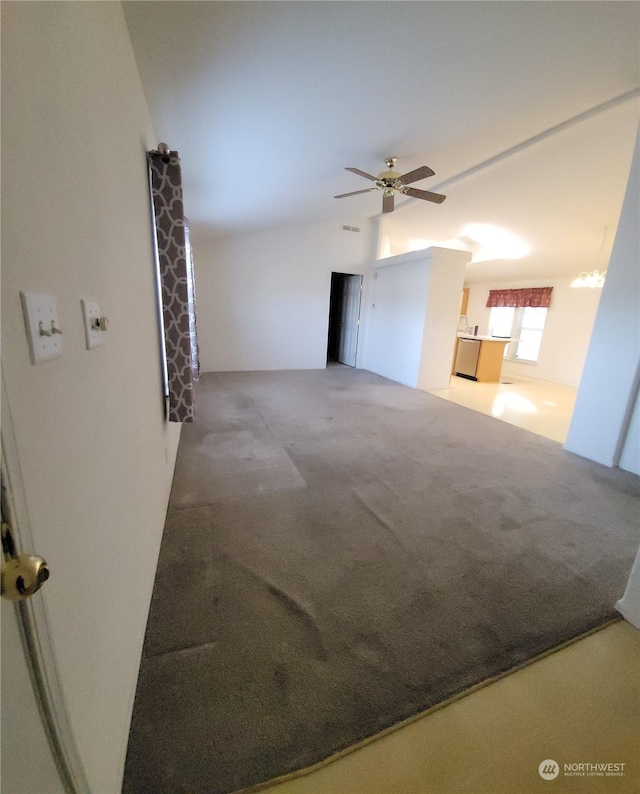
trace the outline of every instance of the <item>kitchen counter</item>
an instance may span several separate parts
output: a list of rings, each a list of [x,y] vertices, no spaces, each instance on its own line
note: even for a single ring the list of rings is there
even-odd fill
[[[504,355],[504,347],[512,338],[501,338],[489,336],[475,336],[462,333],[457,333],[453,373],[461,377],[480,382],[499,382]]]
[[[480,335],[476,336],[469,334],[458,332],[457,336],[460,338],[475,340],[488,341],[500,342],[507,343],[513,340],[511,338],[498,337],[490,336],[482,336]]]

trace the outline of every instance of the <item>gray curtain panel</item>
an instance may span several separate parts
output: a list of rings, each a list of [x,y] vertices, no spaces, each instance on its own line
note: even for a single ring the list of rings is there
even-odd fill
[[[195,294],[191,253],[184,215],[181,172],[178,151],[160,152],[155,150],[148,152],[148,158],[156,231],[158,261],[161,289],[168,385],[168,420],[176,422],[189,422],[194,420],[194,384],[198,376],[198,361],[195,316]]]
[[[190,336],[191,358],[193,377],[196,382],[199,378],[199,350],[197,334],[196,316],[195,277],[193,257],[193,251],[190,239],[190,226],[187,216],[184,217],[186,251],[187,273],[187,281],[189,301],[189,322]]]

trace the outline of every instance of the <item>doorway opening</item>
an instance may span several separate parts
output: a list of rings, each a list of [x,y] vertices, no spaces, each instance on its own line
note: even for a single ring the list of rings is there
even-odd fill
[[[354,367],[356,363],[363,275],[332,272],[331,281],[328,333],[327,356],[327,365],[339,363]]]

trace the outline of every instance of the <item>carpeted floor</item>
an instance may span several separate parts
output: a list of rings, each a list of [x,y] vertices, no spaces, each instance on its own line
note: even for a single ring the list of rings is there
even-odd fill
[[[197,388],[197,422],[184,427],[152,603],[136,698],[123,790],[127,794],[217,794],[236,790],[312,764],[614,617],[613,603],[622,594],[639,541],[640,488],[637,476],[599,466],[564,451],[557,443],[364,371],[338,367],[320,371],[206,374]]]

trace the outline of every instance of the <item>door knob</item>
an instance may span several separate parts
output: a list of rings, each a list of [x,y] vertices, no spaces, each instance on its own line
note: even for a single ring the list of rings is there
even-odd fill
[[[27,598],[35,593],[49,577],[50,573],[46,561],[40,557],[33,555],[21,555],[5,563],[1,570],[1,596],[10,600],[19,601]]]
[[[43,583],[48,580],[50,573],[48,566],[45,560],[39,556],[26,554],[17,555],[11,533],[7,524],[2,524],[2,544],[5,555],[5,562],[0,570],[1,586],[1,596],[14,601],[20,601],[29,597],[39,590]]]

